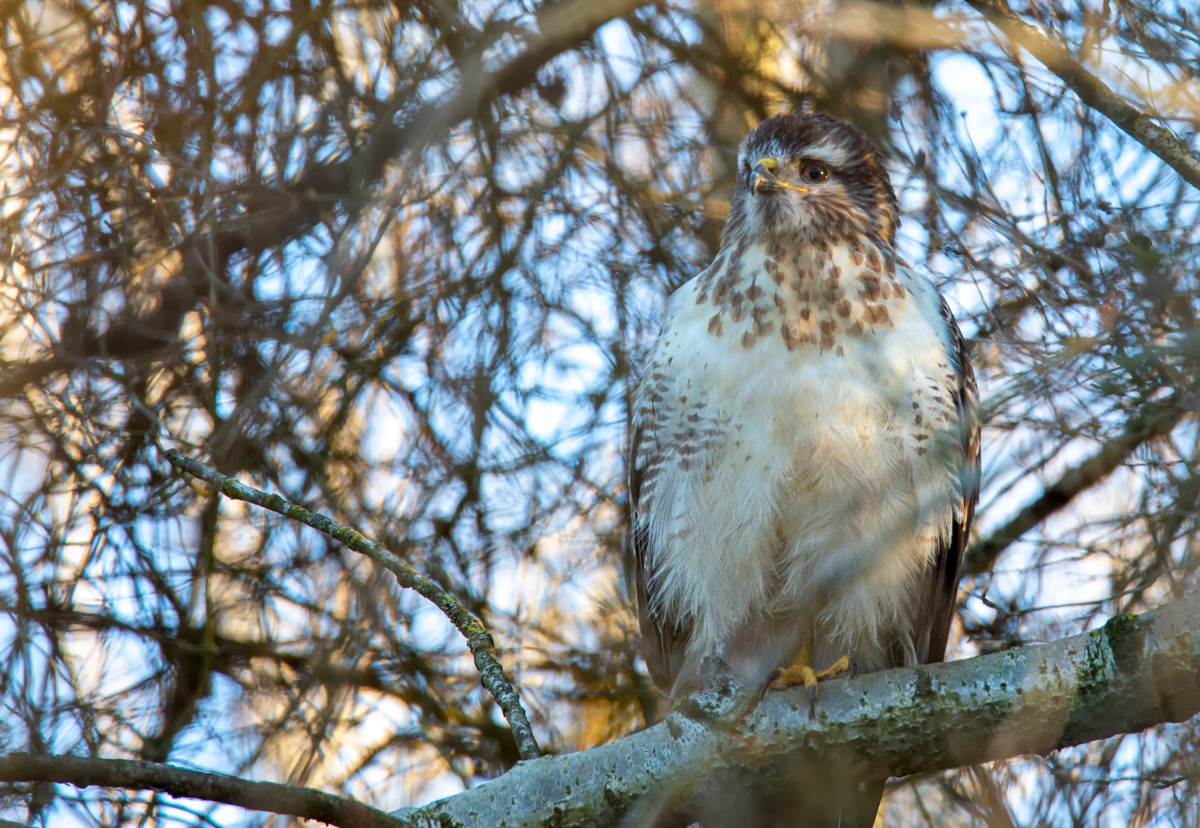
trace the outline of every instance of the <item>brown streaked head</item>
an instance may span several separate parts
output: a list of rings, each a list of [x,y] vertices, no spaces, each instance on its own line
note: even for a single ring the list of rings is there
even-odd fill
[[[892,246],[898,219],[897,201],[880,152],[860,129],[824,113],[778,115],[764,121],[743,140],[739,153],[738,174],[729,218],[722,238],[722,248],[734,241],[778,240],[803,242],[851,240],[862,234]]]

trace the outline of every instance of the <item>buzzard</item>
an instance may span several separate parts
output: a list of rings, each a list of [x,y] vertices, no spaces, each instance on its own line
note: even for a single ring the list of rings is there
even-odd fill
[[[959,566],[976,503],[979,456],[975,382],[958,326],[932,282],[900,261],[895,250],[898,204],[880,153],[859,129],[825,114],[783,114],[762,122],[741,144],[732,206],[715,261],[669,297],[661,333],[647,356],[633,401],[630,489],[643,652],[653,681],[674,699],[701,684],[700,665],[706,656],[718,656],[748,684],[765,687],[807,686],[811,705],[818,680],[855,669],[866,671],[942,660],[955,604]],[[878,787],[862,817],[869,826],[878,802]]]

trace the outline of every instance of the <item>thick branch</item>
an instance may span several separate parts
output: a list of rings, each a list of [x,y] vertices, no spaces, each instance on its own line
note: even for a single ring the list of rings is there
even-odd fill
[[[866,779],[935,771],[1026,754],[1047,754],[1060,748],[1187,719],[1200,710],[1200,594],[1144,616],[1117,616],[1101,629],[1058,641],[950,663],[889,671],[821,684],[816,720],[810,720],[803,690],[773,693],[741,720],[730,712],[742,705],[735,692],[710,690],[707,696],[687,701],[660,724],[619,741],[576,754],[522,763],[498,779],[428,806],[396,812],[407,824],[427,828],[506,825],[510,828],[557,828],[615,826],[632,810],[640,817],[685,800],[690,791],[732,780],[736,785],[765,792],[795,785],[805,762],[820,766],[839,756]]]
[[[1200,712],[1200,593],[1143,616],[1117,616],[1101,629],[1055,642],[944,664],[888,671],[823,684],[815,721],[810,719],[804,690],[771,693],[761,704],[730,681],[717,681],[704,693],[683,702],[663,723],[619,741],[575,754],[523,762],[498,779],[425,807],[395,812],[391,821],[375,810],[317,791],[193,771],[155,763],[73,757],[16,755],[0,758],[0,781],[52,782],[151,790],[315,819],[341,826],[393,825],[408,828],[461,828],[505,825],[511,828],[600,828],[681,804],[694,791],[727,784],[766,793],[795,785],[806,764],[825,766],[834,759],[853,766],[862,779],[930,772],[1026,754],[1039,754],[1164,723],[1183,721]]]
[[[226,775],[201,772],[153,762],[49,755],[12,754],[0,758],[0,781],[65,783],[80,787],[95,785],[112,788],[160,791],[175,796],[229,804],[248,809],[295,816],[345,828],[397,828],[405,823],[384,812],[357,802],[313,789],[266,782],[249,781]]]
[[[448,592],[380,544],[321,514],[305,509],[282,498],[242,484],[170,448],[163,453],[171,463],[183,471],[211,484],[227,497],[254,504],[321,531],[380,564],[393,574],[400,585],[414,590],[438,607],[464,636],[481,677],[481,683],[492,694],[510,725],[521,759],[532,759],[539,755],[539,749],[517,692],[507,680],[496,656],[493,639],[481,622]]]
[[[1098,452],[1079,465],[1068,470],[1054,483],[1046,488],[1041,495],[985,540],[971,547],[965,556],[962,570],[964,575],[977,575],[988,571],[1005,549],[1047,518],[1070,504],[1077,495],[1107,478],[1142,444],[1173,429],[1187,412],[1173,401],[1149,407],[1128,423],[1123,433],[1103,446]]]
[[[1151,117],[1135,108],[1114,92],[1099,78],[1084,68],[1072,53],[1023,20],[1009,8],[1006,0],[968,0],[969,4],[1036,58],[1075,92],[1086,105],[1099,112],[1178,172],[1182,178],[1200,189],[1200,158],[1168,130],[1153,123]]]

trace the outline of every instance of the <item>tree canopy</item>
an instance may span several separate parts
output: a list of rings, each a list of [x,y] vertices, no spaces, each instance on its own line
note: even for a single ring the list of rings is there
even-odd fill
[[[704,0],[698,2],[242,0],[92,3],[46,0],[0,4],[0,268],[0,755],[139,760],[321,789],[385,811],[424,803],[502,774],[533,748],[557,755],[608,743],[660,720],[664,708],[641,663],[627,547],[623,453],[630,376],[656,328],[664,297],[711,261],[730,200],[737,142],[757,121],[781,111],[826,110],[860,125],[883,149],[901,203],[900,254],[940,284],[969,340],[983,399],[984,486],[950,656],[994,653],[1095,629],[1112,616],[1155,610],[1196,588],[1200,439],[1194,415],[1199,384],[1200,34],[1189,4],[1130,0],[942,3]],[[1182,825],[1197,821],[1196,722],[1147,727],[1040,757],[917,774],[892,783],[883,825]],[[264,816],[134,785],[75,789],[0,760],[0,816],[47,823],[233,825]],[[169,450],[359,532],[380,550],[374,560],[291,517],[235,499],[172,464]],[[528,716],[531,740],[515,734],[498,701],[510,684]],[[505,676],[481,685],[479,652],[490,652]]]

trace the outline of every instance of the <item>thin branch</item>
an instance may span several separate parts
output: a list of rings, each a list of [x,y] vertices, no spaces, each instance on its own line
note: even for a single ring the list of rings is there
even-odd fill
[[[167,449],[163,455],[177,468],[209,483],[227,497],[254,504],[316,529],[377,562],[393,574],[400,585],[414,590],[439,608],[464,636],[481,677],[481,683],[495,698],[510,726],[521,759],[536,759],[540,751],[517,692],[504,676],[503,669],[495,653],[494,641],[481,622],[448,592],[380,544],[322,514],[311,511],[272,494],[245,485],[173,449]]]
[[[1084,104],[1099,112],[1175,170],[1194,187],[1200,188],[1200,158],[1168,130],[1155,124],[1150,116],[1134,107],[1113,91],[1099,78],[1082,66],[1072,53],[1025,21],[1010,8],[1005,0],[968,0],[969,4],[1018,44],[1026,49],[1077,94]]]
[[[0,757],[0,782],[21,782],[65,783],[78,787],[96,786],[159,791],[175,796],[228,804],[252,810],[299,817],[345,828],[403,828],[405,821],[355,801],[310,788],[241,779],[233,776],[197,771],[154,762],[67,756],[22,754],[18,753]]]
[[[1069,505],[1080,493],[1101,482],[1126,461],[1139,446],[1156,437],[1171,432],[1188,411],[1170,399],[1147,408],[1138,416],[1129,421],[1121,435],[1106,444],[1095,454],[1080,464],[1066,471],[1056,482],[1045,488],[1041,496],[1023,508],[1016,516],[986,539],[970,547],[964,559],[962,575],[978,575],[988,571],[1005,549],[1047,518]]]

